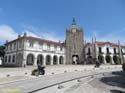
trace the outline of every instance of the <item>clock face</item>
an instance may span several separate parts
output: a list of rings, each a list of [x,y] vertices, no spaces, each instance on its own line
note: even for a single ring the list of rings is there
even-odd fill
[[[72,32],[75,33],[76,31],[76,29],[72,29]]]

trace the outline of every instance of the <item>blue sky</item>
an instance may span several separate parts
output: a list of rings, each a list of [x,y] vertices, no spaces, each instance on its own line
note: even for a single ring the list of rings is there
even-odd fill
[[[0,44],[4,44],[7,39],[10,41],[11,40],[16,38],[18,34],[22,34],[26,32],[30,35],[39,37],[52,40],[57,40],[55,41],[61,40],[65,40],[65,36],[66,28],[71,26],[72,18],[75,17],[78,26],[83,28],[84,30],[85,37],[84,37],[86,41],[91,41],[92,36],[96,36],[97,40],[100,41],[106,41],[117,42],[118,38],[120,40],[122,44],[125,44],[125,37],[124,39],[125,31],[125,0],[0,0]]]

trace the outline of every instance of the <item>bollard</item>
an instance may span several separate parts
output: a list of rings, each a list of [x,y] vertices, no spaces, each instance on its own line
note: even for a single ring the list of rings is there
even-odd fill
[[[65,74],[67,71],[64,71]]]
[[[74,70],[77,71],[77,69]]]
[[[65,87],[62,85],[58,85],[58,89],[61,89]]]
[[[26,72],[23,74],[27,75],[29,73]]]
[[[104,76],[105,76],[105,73],[101,74]]]
[[[82,80],[78,79],[77,82],[82,82]]]
[[[51,74],[55,74],[53,71]]]
[[[9,73],[8,75],[7,73],[6,77],[10,77]]]

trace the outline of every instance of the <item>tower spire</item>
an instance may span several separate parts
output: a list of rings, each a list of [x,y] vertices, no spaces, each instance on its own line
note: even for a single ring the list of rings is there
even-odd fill
[[[72,25],[76,25],[76,22],[74,17],[73,16]]]

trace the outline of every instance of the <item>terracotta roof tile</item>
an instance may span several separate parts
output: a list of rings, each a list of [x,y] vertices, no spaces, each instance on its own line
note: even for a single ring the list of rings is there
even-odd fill
[[[24,38],[28,40],[29,40],[42,42],[50,44],[59,45],[64,46],[66,44],[59,42],[57,42],[53,41],[40,38],[29,36],[28,36]],[[5,45],[8,44],[15,42],[19,40],[21,40],[25,37],[21,37],[19,38],[18,38],[14,40],[10,41],[6,43],[5,44]]]
[[[118,44],[117,43],[109,42],[103,42],[97,41],[96,44],[99,45],[104,45],[109,44],[109,45],[118,47]],[[87,43],[87,45],[92,45],[92,43]]]

